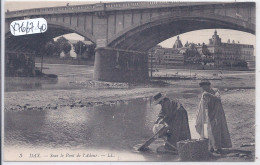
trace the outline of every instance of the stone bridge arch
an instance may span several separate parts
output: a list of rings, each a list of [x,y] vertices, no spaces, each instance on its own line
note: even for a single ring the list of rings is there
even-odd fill
[[[96,42],[95,38],[92,34],[82,30],[82,29],[58,22],[52,21],[48,21],[48,28],[46,32],[39,34],[34,34],[19,36],[13,36],[11,33],[9,27],[5,34],[5,48],[6,73],[4,73],[8,76],[34,76],[35,74],[34,69],[35,71],[35,56],[46,56],[46,54],[38,54],[44,52],[45,44],[52,39],[57,37],[63,35],[71,33],[75,33],[94,43]],[[17,60],[21,60],[19,66],[17,69]],[[24,54],[28,60],[19,56]]]
[[[46,32],[45,33],[37,34],[33,34],[21,36],[13,36],[10,31],[9,27],[5,34],[6,44],[6,50],[19,50],[21,49],[31,51],[36,51],[41,48],[45,44],[52,39],[57,37],[63,35],[71,33],[75,33],[94,43],[96,42],[96,40],[94,36],[89,32],[85,31],[78,27],[71,26],[67,24],[48,20],[48,28]]]
[[[243,19],[229,16],[225,15],[216,14],[215,12],[194,12],[181,13],[174,13],[166,14],[155,17],[151,17],[147,19],[137,23],[129,27],[124,29],[112,37],[108,39],[107,46],[114,49],[114,51],[111,50],[97,49],[96,55],[95,66],[94,78],[98,80],[111,81],[127,81],[132,78],[132,79],[138,77],[141,79],[148,79],[148,69],[147,54],[146,52],[151,48],[161,42],[171,37],[184,33],[197,30],[206,29],[229,29],[242,31],[250,33],[255,35],[255,27],[254,20],[250,18]],[[140,62],[136,62],[136,67],[140,67],[141,71],[137,69],[133,72],[135,76],[128,75],[129,71],[131,73],[128,68],[125,68],[126,72],[115,68],[117,64],[111,59],[115,58],[116,54],[118,55],[121,50],[123,56],[128,54],[132,51],[133,56],[136,55]],[[125,57],[125,61],[131,61],[131,55],[128,55],[129,59]],[[144,58],[140,56],[146,56]],[[122,75],[120,77],[117,75]]]
[[[231,17],[224,17],[220,15],[191,15],[177,16],[173,14],[168,14],[170,15],[156,17],[141,23],[136,24],[130,27],[125,29],[116,35],[112,38],[108,40],[108,46],[111,47],[118,48],[126,50],[145,51],[149,50],[150,48],[167,39],[174,36],[184,33],[197,30],[208,29],[228,29],[241,31],[250,33],[255,35],[255,24],[244,21],[240,19],[236,19]]]

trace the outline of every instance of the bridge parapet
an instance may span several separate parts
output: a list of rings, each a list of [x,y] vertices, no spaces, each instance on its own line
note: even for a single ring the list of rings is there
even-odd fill
[[[111,3],[106,3],[106,9],[111,9],[115,10],[117,8],[123,9],[134,8],[147,8],[155,6],[156,7],[163,7],[167,6],[167,7],[171,6],[175,6],[188,5],[188,3],[182,2],[158,2],[155,1],[151,2],[127,2]]]
[[[8,11],[4,14],[6,18],[21,17],[32,15],[37,15],[54,14],[75,13],[89,12],[93,12],[103,10],[109,11],[120,10],[144,9],[151,8],[161,8],[178,7],[195,5],[200,5],[217,4],[221,4],[219,3],[205,3],[199,2],[195,3],[195,2],[191,3],[185,2],[119,2],[117,3],[104,3],[90,4],[84,5],[62,6],[58,7],[38,8],[30,9],[14,11]],[[102,4],[104,7],[101,8]]]
[[[95,4],[93,5],[87,5],[69,6],[52,7],[46,8],[36,8],[32,9],[22,10],[7,12],[5,14],[6,18],[19,17],[21,17],[31,15],[36,15],[53,14],[71,13],[87,11],[90,12],[96,11],[95,9],[96,5]]]

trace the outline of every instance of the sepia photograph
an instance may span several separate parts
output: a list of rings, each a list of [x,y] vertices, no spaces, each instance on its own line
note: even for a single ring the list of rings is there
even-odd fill
[[[255,146],[256,102],[256,1],[217,1],[213,2],[191,1],[60,1],[56,0],[40,1],[4,0],[4,12],[4,41],[4,54],[2,59],[4,64],[4,83],[3,120],[3,161],[10,162],[118,162],[254,162],[258,159]]]

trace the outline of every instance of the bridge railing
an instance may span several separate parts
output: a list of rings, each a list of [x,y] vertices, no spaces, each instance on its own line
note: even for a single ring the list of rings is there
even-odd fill
[[[80,11],[78,12],[87,11],[94,11],[94,10],[96,6],[95,4],[90,4],[92,5],[86,5],[68,6],[53,7],[45,8],[38,8],[22,10],[14,11],[9,12],[8,10],[5,14],[6,16],[6,18],[18,16],[34,15],[47,14],[64,13],[70,11]]]
[[[113,3],[109,3],[105,4],[105,5],[107,9],[112,8],[114,9],[115,8],[133,7],[144,7],[157,6],[155,7],[162,6],[167,6],[175,4],[175,5],[186,4],[188,3],[174,2],[160,2],[154,1],[152,2],[125,2]]]
[[[22,10],[14,11],[7,11],[5,14],[6,18],[17,17],[19,17],[31,15],[54,14],[70,13],[85,12],[90,12],[104,10],[111,10],[120,9],[122,10],[134,8],[138,9],[142,8],[157,7],[166,7],[179,6],[183,6],[190,5],[190,3],[180,2],[168,2],[170,1],[164,2],[159,2],[153,1],[155,2],[128,2],[108,3],[103,3],[103,6],[105,8],[100,8],[100,4],[102,4],[102,3],[94,4],[81,5],[69,6],[70,5],[64,6],[54,7],[42,8],[38,8]]]

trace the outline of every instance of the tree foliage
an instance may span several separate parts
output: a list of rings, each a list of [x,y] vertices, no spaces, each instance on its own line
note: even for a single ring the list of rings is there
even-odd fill
[[[202,47],[202,51],[203,55],[207,56],[211,56],[211,54],[207,46],[203,43]]]
[[[44,49],[43,52],[48,56],[60,56],[61,52],[64,52],[65,56],[69,56],[69,52],[70,52],[72,48],[70,43],[69,42],[64,36],[60,37],[55,41],[52,39],[51,41],[47,42],[43,48]],[[78,43],[72,45],[74,49],[74,51],[77,55],[77,58],[82,59],[91,59],[94,57],[95,53],[95,49],[96,45],[94,44],[88,45],[81,41],[76,42]]]
[[[57,45],[53,39],[52,40],[46,43],[45,48],[45,49],[47,56],[54,56],[57,52]]]
[[[94,44],[92,44],[88,46],[87,50],[89,55],[88,55],[91,60],[94,56],[95,58],[95,51],[96,45]]]
[[[87,49],[87,45],[81,41],[79,41],[75,44],[73,44],[74,48],[74,52],[77,54],[77,58],[83,58],[84,55]]]
[[[207,63],[211,63],[215,61],[214,60],[213,57],[212,57],[210,52],[207,46],[203,43],[202,48],[202,55],[203,53],[202,61],[205,66]]]
[[[70,52],[71,48],[71,45],[70,45],[68,40],[64,37],[63,36],[59,38],[58,37],[57,41],[56,41],[59,47],[60,52],[62,52],[62,51],[66,54]]]
[[[186,50],[184,54],[184,57],[185,63],[200,63],[201,61],[201,56],[198,51],[195,44],[190,44],[188,48]]]
[[[79,41],[75,44],[73,44],[75,53],[77,54],[77,58],[86,59],[92,59],[93,56],[94,58],[95,52],[95,46],[96,48],[95,44],[88,45],[81,41]]]

